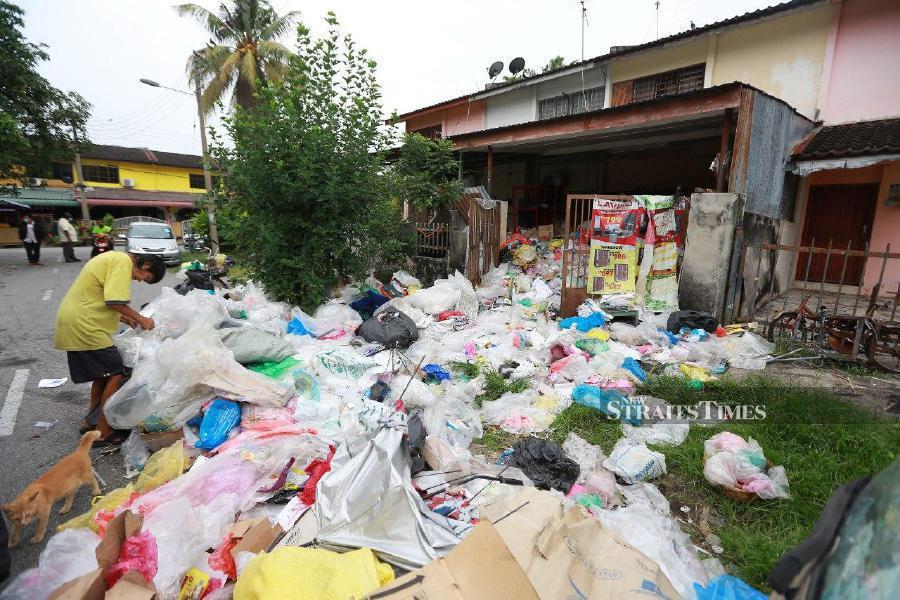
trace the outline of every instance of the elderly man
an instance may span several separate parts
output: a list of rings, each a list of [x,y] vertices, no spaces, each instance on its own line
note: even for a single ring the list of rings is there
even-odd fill
[[[153,330],[154,320],[143,316],[129,306],[131,280],[154,284],[165,276],[165,265],[159,256],[134,254],[112,251],[97,256],[87,262],[61,302],[57,316],[54,344],[57,349],[66,351],[71,379],[75,383],[92,382],[89,411],[81,428],[83,432],[96,428],[103,434],[96,444],[107,445],[122,443],[128,432],[114,431],[107,422],[102,410],[104,403],[121,386],[126,370],[118,350],[110,338],[118,329],[120,322],[147,330]]]
[[[73,246],[78,240],[78,234],[71,222],[73,218],[71,214],[67,212],[64,216],[58,220],[58,229],[59,239],[63,249],[63,255],[66,263],[81,261],[75,256]]]

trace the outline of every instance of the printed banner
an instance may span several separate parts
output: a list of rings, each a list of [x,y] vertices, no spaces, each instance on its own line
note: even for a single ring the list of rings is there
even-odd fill
[[[641,230],[643,211],[637,201],[632,198],[619,200],[594,198],[592,209],[592,239],[608,243],[635,247]]]
[[[608,243],[597,240],[591,240],[588,270],[589,280],[587,290],[589,294],[602,294],[626,292],[634,292],[637,273],[637,252],[635,247]]]

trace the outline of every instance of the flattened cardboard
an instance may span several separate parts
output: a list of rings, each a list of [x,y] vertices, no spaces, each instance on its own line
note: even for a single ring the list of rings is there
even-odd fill
[[[105,590],[104,569],[99,568],[93,571],[75,579],[68,581],[55,590],[50,596],[50,600],[86,600],[103,599]]]
[[[110,590],[106,592],[104,600],[156,600],[158,595],[153,584],[145,580],[141,574],[135,571],[129,571],[122,576]]]
[[[183,429],[172,432],[162,432],[144,433],[140,434],[141,439],[147,446],[150,452],[153,453],[157,451],[170,446],[176,441],[184,439]]]
[[[369,600],[492,600],[496,598],[514,598],[518,600],[538,600],[538,595],[497,532],[489,522],[484,521],[473,529],[465,539],[444,558],[433,562],[418,570],[396,580],[393,584],[370,595]]]
[[[254,519],[234,523],[230,531],[233,537],[241,539],[231,550],[232,555],[236,560],[239,553],[248,551],[256,553],[268,550],[272,545],[284,532],[280,526],[273,525],[266,516]]]

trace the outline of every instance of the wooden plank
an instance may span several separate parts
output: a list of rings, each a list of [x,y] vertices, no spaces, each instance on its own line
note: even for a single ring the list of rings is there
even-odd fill
[[[612,93],[612,106],[615,107],[631,104],[633,101],[634,80],[629,80],[613,84]]]
[[[719,154],[717,163],[716,182],[716,191],[720,193],[725,191],[725,164],[729,146],[731,133],[732,121],[732,110],[727,108],[724,112],[724,118],[721,137]]]

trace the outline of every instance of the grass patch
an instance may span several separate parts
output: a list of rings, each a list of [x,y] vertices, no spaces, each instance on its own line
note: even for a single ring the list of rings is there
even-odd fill
[[[711,526],[712,532],[721,538],[724,553],[719,557],[728,570],[759,589],[767,590],[766,577],[780,556],[807,536],[822,508],[834,490],[845,482],[867,474],[877,474],[895,460],[900,443],[900,424],[843,401],[828,390],[790,387],[769,378],[756,376],[737,382],[727,378],[706,384],[701,391],[688,387],[683,379],[654,377],[642,388],[641,393],[662,398],[673,404],[692,405],[700,401],[711,401],[722,404],[762,404],[768,416],[761,422],[737,422],[726,425],[692,425],[688,438],[680,447],[655,447],[666,455],[668,474],[655,482],[668,497],[676,514],[683,505],[690,506],[692,519],[705,512],[713,515],[720,526]],[[741,503],[730,500],[705,480],[702,469],[704,441],[724,429],[757,440],[771,461],[786,468],[792,499]],[[560,443],[571,430],[609,452],[621,433],[618,423],[608,421],[595,411],[574,404],[554,421],[551,437]],[[700,542],[703,533],[688,526],[684,529]]]
[[[485,385],[484,392],[475,398],[475,403],[478,408],[482,408],[484,402],[497,400],[504,394],[508,392],[517,393],[524,392],[528,387],[528,381],[524,379],[514,380],[506,380],[497,372],[492,370],[488,370],[484,372],[485,378]]]

